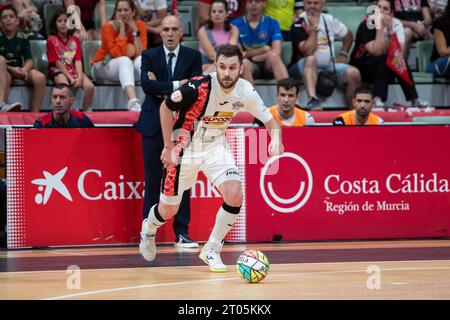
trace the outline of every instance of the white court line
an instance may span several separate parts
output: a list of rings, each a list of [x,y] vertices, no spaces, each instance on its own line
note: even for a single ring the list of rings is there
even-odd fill
[[[240,279],[240,277],[231,277],[233,278],[217,279],[199,280],[175,282],[158,284],[154,284],[135,286],[117,288],[100,290],[83,292],[81,293],[65,295],[47,298],[40,300],[58,300],[77,297],[89,295],[122,291],[137,289],[149,288],[162,287],[183,285],[190,284],[198,284],[218,281],[222,281],[235,280]],[[271,278],[276,277],[302,276],[307,275],[339,274],[346,273],[367,273],[367,269],[362,270],[352,270],[332,271],[312,272],[280,274],[271,275]],[[446,267],[423,267],[401,268],[395,268],[381,269],[381,271],[397,271],[420,270],[446,269],[450,269],[450,265]]]
[[[282,265],[299,264],[303,266],[320,264],[318,265],[350,264],[371,264],[369,265],[384,263],[382,264],[391,263],[430,263],[449,262],[450,260],[446,259],[447,260],[405,260],[373,261],[355,261],[323,262],[301,262],[283,263],[271,264],[271,266],[276,265]],[[157,267],[147,266],[134,267],[120,268],[109,268],[87,269],[81,269],[82,272],[91,271],[102,271],[125,270],[134,270],[141,269],[148,270],[152,268],[183,268],[189,267],[193,268],[198,267],[207,267],[204,265],[185,265],[183,266],[161,266]],[[4,275],[43,273],[64,272],[68,269],[58,269],[56,270],[42,270],[26,271],[22,271],[0,272],[0,276]],[[230,266],[234,267],[234,265],[226,265]]]

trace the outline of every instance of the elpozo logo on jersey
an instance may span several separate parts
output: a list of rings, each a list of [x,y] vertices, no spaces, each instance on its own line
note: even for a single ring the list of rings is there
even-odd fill
[[[216,111],[213,116],[205,116],[201,119],[205,125],[214,126],[222,126],[231,122],[233,116],[233,112],[223,111]]]
[[[281,213],[292,213],[297,211],[306,204],[311,194],[313,186],[313,179],[311,169],[305,160],[297,154],[288,152],[281,155],[270,158],[268,162],[264,166],[261,172],[260,179],[260,187],[261,193],[266,203],[273,209]],[[295,186],[299,186],[293,197],[281,197],[276,190],[286,189],[286,180],[277,177],[281,164],[281,159],[284,158],[291,159],[290,174],[290,178],[289,185]],[[292,161],[293,159],[295,163],[293,165]],[[269,181],[271,177],[273,181]]]

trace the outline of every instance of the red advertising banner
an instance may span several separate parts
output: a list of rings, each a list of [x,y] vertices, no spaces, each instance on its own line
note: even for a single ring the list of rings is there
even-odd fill
[[[7,129],[7,178],[8,248],[55,246],[93,245],[138,243],[142,220],[142,208],[144,192],[144,185],[141,137],[133,128],[57,129],[28,129]],[[222,203],[222,198],[216,189],[201,174],[192,190],[190,234],[193,239],[199,241],[207,240],[214,224],[216,212]],[[244,176],[244,160],[243,129],[233,129],[227,132],[227,138],[234,151],[240,169]],[[236,240],[245,240],[245,207],[243,213],[227,239]],[[158,231],[157,242],[173,242],[175,238],[171,220]]]
[[[271,158],[267,156],[268,135],[265,129],[228,129],[227,140],[233,151],[242,177],[244,202],[239,219],[227,237],[231,241],[269,241],[278,235],[284,240],[314,240],[443,237],[450,237],[450,126],[374,126],[370,127],[315,127],[282,129],[285,152],[281,157]],[[98,128],[94,129],[7,129],[7,174],[8,248],[138,243],[142,219],[143,179],[143,167],[140,135],[132,128]],[[216,213],[223,201],[219,193],[201,173],[191,191],[191,212],[190,235],[196,241],[206,241],[213,227]],[[172,220],[158,231],[157,242],[173,242]]]
[[[311,240],[440,237],[450,237],[450,128],[446,126],[379,126],[375,127],[328,127],[292,128],[282,129],[285,152],[280,158],[266,158],[267,135],[249,128],[246,132],[246,188],[253,191],[247,193],[247,241],[271,241],[277,234],[284,240]]]

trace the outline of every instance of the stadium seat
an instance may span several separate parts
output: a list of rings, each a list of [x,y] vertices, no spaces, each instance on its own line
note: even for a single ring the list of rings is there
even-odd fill
[[[105,4],[106,8],[106,21],[112,20],[111,19],[111,18],[114,12],[115,2],[108,2]],[[99,14],[98,9],[98,7],[96,7],[94,14],[95,25],[97,29],[101,29],[102,28]]]
[[[95,55],[101,44],[101,41],[99,40],[90,41],[86,40],[87,41],[83,41],[82,46],[83,66],[85,74],[91,79],[93,79],[91,72],[91,63]]]
[[[193,37],[197,35],[198,17],[198,9],[190,6],[178,6],[179,16],[182,23],[183,31],[183,35],[187,37]]]
[[[33,60],[33,67],[35,68],[44,74],[47,79],[48,71],[48,60],[46,46],[46,40],[30,40],[30,46],[32,54]]]
[[[412,118],[412,122],[420,123],[433,124],[450,124],[450,116],[425,116],[421,117],[416,117]]]
[[[433,49],[434,41],[418,41],[416,44],[416,48],[418,63],[418,72],[413,72],[414,81],[417,83],[419,82],[426,83],[433,83],[433,74],[425,72]]]
[[[284,41],[282,44],[282,51],[281,55],[283,62],[286,66],[289,66],[292,56],[292,43],[287,41]]]
[[[47,35],[49,35],[49,31],[50,25],[51,20],[56,12],[57,11],[62,8],[62,5],[60,4],[54,4],[48,3],[44,5],[43,13],[44,12],[45,30]]]
[[[327,6],[327,12],[332,15],[347,26],[350,31],[352,31],[354,37],[355,37],[357,29],[363,18],[367,13],[367,7],[362,6],[348,5],[343,5],[341,6]]]
[[[192,49],[198,50],[199,48],[199,41],[197,40],[183,40],[182,45],[188,47]]]

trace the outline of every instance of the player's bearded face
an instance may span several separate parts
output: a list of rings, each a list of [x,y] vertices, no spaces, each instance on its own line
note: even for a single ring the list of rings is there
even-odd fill
[[[222,88],[226,89],[233,88],[237,81],[238,81],[243,69],[242,65],[239,60],[237,56],[230,57],[220,56],[219,57],[216,63],[217,78]]]

